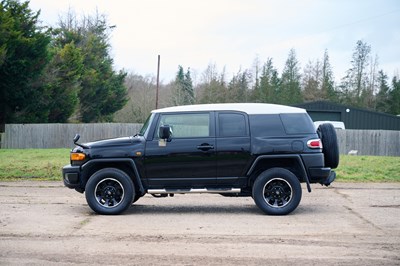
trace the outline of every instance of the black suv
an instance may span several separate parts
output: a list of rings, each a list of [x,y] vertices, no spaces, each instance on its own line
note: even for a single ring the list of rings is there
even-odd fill
[[[164,197],[178,193],[218,193],[224,196],[251,196],[259,208],[267,214],[282,215],[290,213],[298,206],[302,195],[301,182],[306,183],[307,189],[311,192],[310,183],[318,183],[328,186],[335,178],[335,172],[330,169],[338,167],[339,159],[336,132],[331,124],[321,124],[317,130],[304,109],[270,104],[242,103],[238,104],[215,104],[179,106],[153,110],[140,132],[134,136],[103,140],[82,144],[78,143],[79,135],[75,135],[74,142],[77,146],[70,152],[71,163],[62,169],[64,185],[85,194],[87,202],[94,211],[101,214],[119,214],[126,210],[134,202],[147,193],[157,197]]]

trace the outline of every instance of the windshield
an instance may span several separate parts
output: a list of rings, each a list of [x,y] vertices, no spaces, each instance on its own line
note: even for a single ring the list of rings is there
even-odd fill
[[[144,136],[148,128],[151,123],[151,122],[153,115],[154,114],[150,114],[149,117],[148,117],[143,125],[143,126],[140,131],[139,134],[140,136]]]

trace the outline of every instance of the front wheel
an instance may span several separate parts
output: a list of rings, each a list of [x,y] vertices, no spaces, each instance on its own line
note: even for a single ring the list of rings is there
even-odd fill
[[[287,169],[279,168],[272,168],[261,173],[257,178],[253,186],[252,195],[257,206],[265,213],[271,215],[285,215],[290,213],[297,208],[300,202],[302,194],[301,186],[299,181],[295,175]]]
[[[135,197],[135,191],[133,182],[125,172],[115,168],[106,168],[98,171],[92,175],[86,185],[85,194],[87,202],[93,211],[100,214],[113,215],[120,214],[132,205],[133,200]]]

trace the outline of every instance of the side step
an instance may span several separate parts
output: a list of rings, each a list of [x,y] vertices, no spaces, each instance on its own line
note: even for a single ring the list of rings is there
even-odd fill
[[[148,189],[147,193],[152,194],[177,194],[196,193],[218,193],[216,194],[223,193],[240,193],[242,189],[238,188],[218,189],[211,189],[204,188],[200,189]]]

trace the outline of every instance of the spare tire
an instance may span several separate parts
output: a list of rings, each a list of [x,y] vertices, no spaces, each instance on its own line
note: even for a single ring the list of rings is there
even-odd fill
[[[339,151],[336,132],[335,129],[332,124],[328,123],[323,123],[325,124],[321,124],[318,128],[318,133],[321,139],[323,147],[323,151],[325,162],[325,166],[329,167],[333,169],[338,167],[339,161]]]

